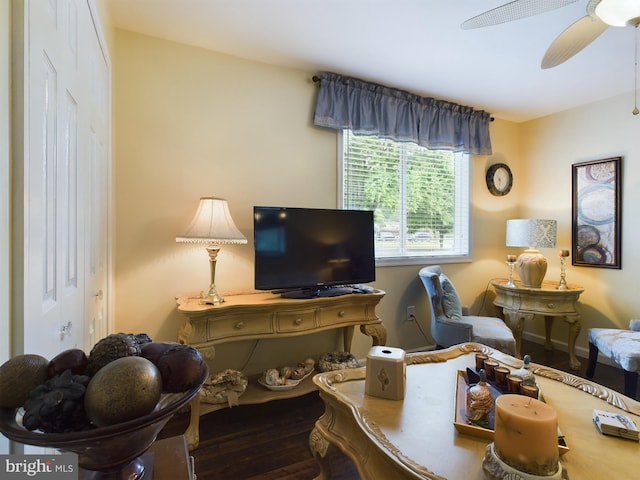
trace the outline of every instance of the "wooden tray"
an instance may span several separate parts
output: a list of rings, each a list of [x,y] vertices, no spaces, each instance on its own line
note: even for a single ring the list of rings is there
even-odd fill
[[[455,396],[454,421],[453,422],[456,429],[459,433],[467,434],[488,440],[493,441],[494,435],[493,424],[493,410],[489,416],[489,420],[490,428],[484,428],[473,424],[468,421],[466,417],[466,391],[468,386],[468,382],[466,372],[459,370],[457,372],[457,378]],[[561,456],[568,452],[569,449],[559,428],[558,431],[558,441],[559,455]],[[488,383],[489,388],[494,399],[501,394],[494,386]],[[544,401],[541,395],[540,399]]]

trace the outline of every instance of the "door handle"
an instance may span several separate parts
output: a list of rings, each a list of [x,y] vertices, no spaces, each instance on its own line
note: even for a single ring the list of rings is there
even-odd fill
[[[63,340],[64,340],[65,335],[67,336],[71,336],[72,323],[69,320],[66,325],[62,325],[59,333],[61,342]]]

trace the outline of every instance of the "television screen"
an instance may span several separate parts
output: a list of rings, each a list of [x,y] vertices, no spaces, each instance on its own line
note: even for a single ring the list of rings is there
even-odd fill
[[[255,206],[254,211],[255,276],[255,288],[261,290],[302,291],[301,296],[316,296],[340,294],[340,290],[329,287],[367,283],[375,280],[374,225],[372,211],[319,209]]]

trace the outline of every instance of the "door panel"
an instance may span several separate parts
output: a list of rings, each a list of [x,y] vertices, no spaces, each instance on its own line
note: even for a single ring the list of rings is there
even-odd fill
[[[88,151],[86,156],[88,173],[85,178],[88,191],[86,196],[87,220],[85,231],[85,247],[86,257],[85,266],[86,304],[85,313],[86,323],[85,342],[88,348],[108,334],[107,314],[108,270],[108,242],[109,198],[108,194],[110,169],[109,164],[109,94],[109,70],[97,37],[87,35],[86,56],[92,77],[87,83],[88,93]]]
[[[21,283],[14,323],[20,331],[13,351],[38,353],[49,358],[68,348],[81,348],[88,352],[93,344],[108,333],[109,276],[108,245],[110,151],[109,65],[101,45],[88,0],[23,0],[24,32],[16,28],[24,53],[24,67],[20,81],[24,86],[24,100],[21,113],[24,130],[21,135],[24,151],[19,175],[17,227],[22,229],[17,248],[21,250],[24,277]]]
[[[78,161],[78,152],[84,135],[79,126],[83,105],[81,83],[78,73],[78,9],[75,0],[59,0],[46,2],[32,1],[28,3],[28,38],[26,87],[28,130],[25,135],[28,147],[25,152],[26,179],[25,240],[26,267],[24,309],[24,352],[38,352],[48,358],[67,348],[84,347],[83,309],[84,297],[84,271],[78,268],[84,261],[82,234],[82,211],[79,197],[85,193],[77,188],[84,173]]]

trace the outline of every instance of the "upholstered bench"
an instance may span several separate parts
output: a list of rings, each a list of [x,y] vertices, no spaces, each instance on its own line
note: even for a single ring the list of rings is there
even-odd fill
[[[588,330],[589,350],[589,361],[586,373],[587,378],[593,378],[599,352],[617,363],[624,371],[625,378],[624,387],[624,394],[635,399],[640,368],[640,320],[631,320],[629,330],[601,328],[592,328]]]

